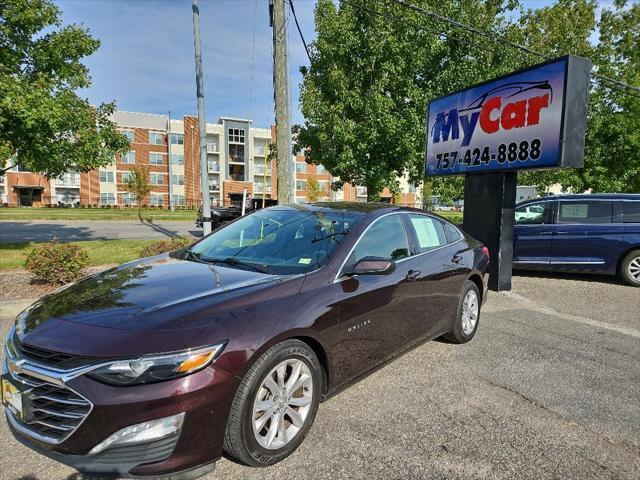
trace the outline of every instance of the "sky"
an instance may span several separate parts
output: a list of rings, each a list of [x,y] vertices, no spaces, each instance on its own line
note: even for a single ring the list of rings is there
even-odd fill
[[[63,23],[83,24],[102,43],[98,51],[83,61],[89,68],[93,80],[91,87],[80,92],[94,104],[116,100],[119,110],[161,114],[171,111],[172,118],[180,118],[185,114],[197,115],[191,0],[54,0],[61,10]],[[255,126],[265,128],[274,123],[272,77],[272,35],[268,15],[268,0],[200,0],[200,13],[207,122],[215,123],[220,116],[251,118]],[[298,107],[298,95],[301,78],[299,67],[309,62],[291,16],[289,26],[290,73],[293,123],[301,123],[303,119]],[[294,0],[294,5],[305,39],[309,42],[315,38],[313,15],[315,0]],[[526,7],[534,8],[551,4],[549,0],[524,1]]]

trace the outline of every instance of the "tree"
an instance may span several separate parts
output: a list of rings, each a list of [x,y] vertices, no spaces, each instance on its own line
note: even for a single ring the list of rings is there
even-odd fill
[[[334,189],[346,182],[367,187],[368,199],[372,200],[384,187],[397,191],[397,178],[408,172],[411,181],[418,183],[422,178],[424,153],[425,113],[428,99],[507,71],[504,66],[514,56],[505,51],[495,53],[484,45],[486,40],[470,40],[463,33],[457,38],[444,38],[442,26],[419,14],[389,3],[366,4],[364,9],[352,3],[341,3],[338,9],[331,0],[318,0],[315,12],[317,39],[311,46],[311,64],[309,68],[302,68],[301,107],[306,122],[297,131],[297,148],[305,148],[308,161],[326,166],[340,181],[334,183]],[[464,9],[456,2],[441,2],[437,0],[424,0],[419,3],[448,16],[469,23],[478,23],[489,29],[503,31],[508,24],[503,15],[510,7],[511,2],[496,0],[489,2],[471,0],[464,2]]]
[[[101,43],[91,37],[86,29],[76,25],[61,26],[59,9],[49,0],[3,0],[0,4],[0,175],[16,164],[30,171],[44,174],[50,177],[58,176],[69,170],[85,172],[113,161],[114,155],[126,152],[130,146],[128,140],[118,132],[110,117],[116,108],[113,102],[94,107],[76,94],[76,90],[90,86],[90,76],[81,59],[95,52]]]
[[[307,184],[305,194],[308,201],[312,203],[316,202],[323,199],[327,197],[327,193],[322,187],[320,183],[314,176],[307,177]]]
[[[142,220],[141,209],[143,201],[147,198],[151,190],[151,186],[149,182],[149,171],[141,167],[134,167],[129,173],[129,175],[124,184],[126,191],[134,195],[138,208],[138,215],[140,220]]]

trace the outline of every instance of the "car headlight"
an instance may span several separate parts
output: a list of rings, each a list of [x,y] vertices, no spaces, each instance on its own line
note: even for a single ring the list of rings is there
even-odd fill
[[[135,359],[115,361],[91,371],[86,375],[96,380],[106,383],[119,386],[146,384],[175,379],[199,371],[211,364],[224,348],[226,341],[212,346],[187,351],[155,356],[145,356]]]

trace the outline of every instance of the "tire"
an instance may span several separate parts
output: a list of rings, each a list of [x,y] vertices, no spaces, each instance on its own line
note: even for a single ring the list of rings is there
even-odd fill
[[[480,317],[481,303],[481,296],[477,286],[472,280],[467,280],[463,285],[455,318],[452,324],[451,330],[442,337],[451,343],[461,344],[469,342],[474,336],[477,330]],[[474,299],[474,293],[476,307],[475,322],[465,323],[467,321],[463,315],[465,307],[465,299],[468,303]]]
[[[640,250],[633,250],[626,255],[621,261],[619,275],[628,285],[640,287]]]
[[[324,384],[324,373],[316,355],[308,345],[298,340],[287,340],[270,348],[259,357],[246,373],[236,392],[227,422],[224,440],[224,451],[229,458],[244,465],[258,467],[273,465],[293,453],[303,441],[313,422],[317,411]],[[303,386],[293,391],[284,392],[280,390],[273,392],[280,385],[278,367],[287,362],[283,379],[285,386],[294,387],[290,382],[298,365],[300,366],[298,381],[302,382]],[[257,400],[263,405],[262,414],[254,409],[258,407]],[[270,389],[263,384],[269,377],[272,381]],[[297,422],[293,420],[291,411],[298,414]],[[266,418],[269,413],[268,419],[259,426],[260,419]],[[275,438],[271,437],[272,428],[276,428]],[[297,404],[286,404],[286,399]],[[312,377],[303,382],[306,375]],[[284,437],[282,433],[281,424],[284,428]],[[277,421],[282,417],[283,424]]]

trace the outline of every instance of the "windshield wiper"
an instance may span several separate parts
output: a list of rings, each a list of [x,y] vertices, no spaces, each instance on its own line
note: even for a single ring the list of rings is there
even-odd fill
[[[199,254],[198,254],[194,252],[189,248],[187,248],[184,253],[182,257],[183,260],[188,260],[197,262],[202,263],[207,263],[201,259]]]
[[[253,269],[258,272],[268,274],[272,274],[271,270],[268,266],[246,261],[240,260],[234,257],[227,257],[225,258],[210,258],[199,260],[211,263],[219,263],[228,265],[233,266],[245,266]]]
[[[347,233],[341,232],[337,232],[318,238],[314,238],[314,239],[309,242],[311,243],[316,243],[320,241],[326,240],[341,235],[347,235]]]

